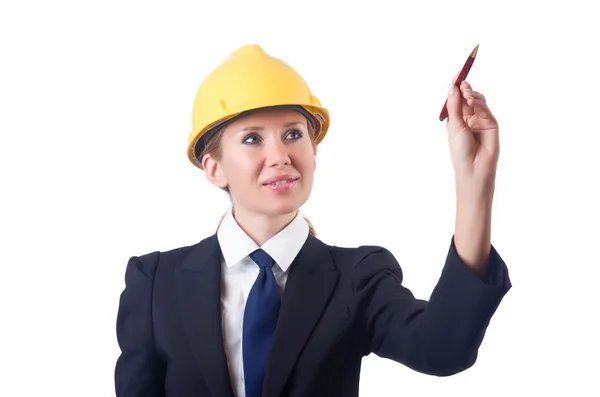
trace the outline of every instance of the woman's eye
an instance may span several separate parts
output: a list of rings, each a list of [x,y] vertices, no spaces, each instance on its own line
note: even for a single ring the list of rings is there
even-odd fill
[[[254,144],[258,142],[258,137],[255,135],[250,135],[246,137],[245,137],[243,141],[244,144]]]
[[[289,132],[288,137],[291,137],[291,139],[296,140],[302,138],[303,135],[302,134],[299,130],[296,129]]]
[[[253,134],[246,136],[243,140],[243,144],[253,145],[259,143],[260,143],[261,137],[255,134]],[[303,136],[302,132],[296,129],[289,131],[286,137],[287,140],[297,140],[303,137]]]

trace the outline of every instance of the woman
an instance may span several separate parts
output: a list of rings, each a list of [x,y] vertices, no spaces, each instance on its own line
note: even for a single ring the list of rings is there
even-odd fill
[[[511,286],[506,266],[490,242],[491,209],[498,152],[498,126],[483,97],[466,82],[448,93],[449,120],[447,125],[457,191],[457,219],[444,269],[429,302],[417,299],[402,284],[402,270],[392,254],[383,247],[339,248],[320,241],[298,210],[307,200],[312,189],[317,144],[326,136],[330,116],[294,69],[253,45],[240,48],[206,78],[198,91],[194,105],[188,155],[192,163],[204,170],[209,181],[230,194],[232,205],[215,234],[194,245],[130,258],[126,272],[126,287],[121,296],[117,324],[118,339],[122,352],[114,370],[117,397],[152,396],[193,397],[358,396],[361,359],[370,352],[396,361],[422,373],[440,376],[453,375],[472,366],[492,315]]]

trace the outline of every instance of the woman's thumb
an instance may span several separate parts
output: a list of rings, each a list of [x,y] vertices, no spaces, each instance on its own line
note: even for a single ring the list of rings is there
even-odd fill
[[[456,84],[457,75],[449,82],[448,89],[448,97],[447,101],[448,117],[448,123],[454,127],[453,129],[461,129],[464,125],[464,121],[462,115],[462,106],[461,93],[460,89]]]

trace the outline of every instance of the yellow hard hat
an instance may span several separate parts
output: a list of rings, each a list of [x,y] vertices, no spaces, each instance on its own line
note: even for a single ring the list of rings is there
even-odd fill
[[[200,157],[207,141],[215,131],[249,111],[272,107],[287,107],[303,113],[316,130],[316,144],[322,141],[329,127],[329,112],[311,92],[305,80],[289,65],[281,60],[269,55],[258,45],[247,45],[236,50],[228,58],[209,74],[198,89],[193,105],[192,122],[192,129],[188,139],[188,157],[193,164],[202,169]]]

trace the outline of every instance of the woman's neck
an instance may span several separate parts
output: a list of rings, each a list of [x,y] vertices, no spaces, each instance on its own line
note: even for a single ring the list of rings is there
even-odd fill
[[[233,209],[233,215],[237,223],[244,231],[258,246],[262,246],[267,241],[277,234],[293,221],[298,213],[297,210],[291,213],[274,216],[263,214],[254,213],[237,207]]]

